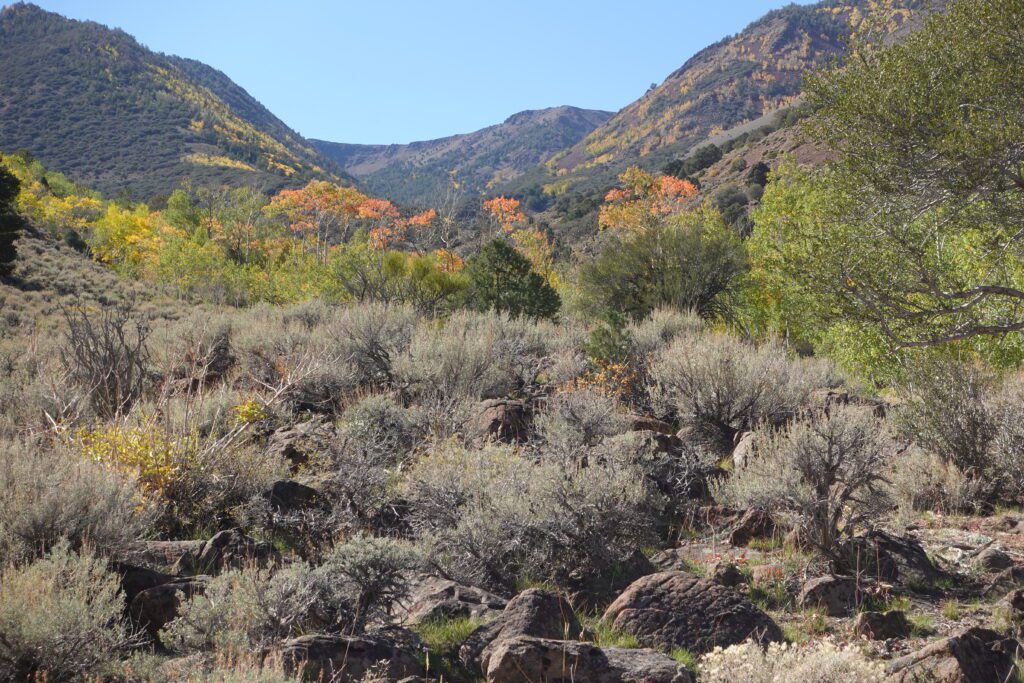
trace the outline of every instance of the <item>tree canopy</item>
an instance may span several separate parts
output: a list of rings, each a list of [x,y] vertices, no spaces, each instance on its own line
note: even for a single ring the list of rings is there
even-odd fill
[[[809,213],[776,212],[759,227],[764,242],[791,241],[783,247],[784,266],[809,292],[828,299],[827,307],[854,322],[872,325],[898,349],[1024,330],[1024,262],[1021,257],[1024,211],[1024,0],[978,0],[953,4],[948,14],[931,15],[924,28],[897,44],[877,49],[857,44],[845,65],[809,79],[806,96],[815,113],[807,121],[807,131],[835,155],[821,175],[803,179],[829,200]],[[793,193],[792,186],[775,191]]]

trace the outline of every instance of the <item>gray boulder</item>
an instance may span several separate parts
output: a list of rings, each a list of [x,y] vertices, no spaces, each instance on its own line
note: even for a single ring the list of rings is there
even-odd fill
[[[782,632],[772,619],[736,591],[684,572],[675,571],[649,575],[634,582],[606,610],[603,619],[618,631],[634,635],[643,646],[663,648],[682,647],[700,655],[718,646],[726,647],[751,638],[762,644],[783,640]]]
[[[665,654],[651,649],[602,648],[591,643],[542,639],[522,636],[501,640],[492,649],[485,674],[487,683],[508,683],[574,681],[593,683],[692,683],[693,677],[684,667]]]
[[[567,640],[578,639],[582,633],[582,628],[571,606],[559,595],[540,589],[528,589],[510,600],[501,614],[491,622],[476,629],[467,639],[460,649],[459,655],[462,662],[473,670],[486,671],[485,652],[492,643],[517,636],[527,636],[555,640]]]

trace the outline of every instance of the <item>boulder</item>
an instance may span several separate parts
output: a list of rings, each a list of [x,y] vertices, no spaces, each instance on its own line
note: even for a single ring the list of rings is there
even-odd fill
[[[717,646],[727,647],[751,638],[763,644],[783,640],[782,632],[772,619],[736,591],[686,573],[675,571],[649,575],[634,582],[606,610],[602,619],[618,631],[634,635],[643,646],[662,648],[682,647],[699,654],[705,653]]]
[[[745,511],[731,531],[729,541],[733,546],[746,546],[752,539],[771,536],[775,531],[775,522],[766,511],[754,507]]]
[[[666,435],[675,436],[672,426],[668,423],[651,416],[637,415],[632,415],[630,418],[631,422],[630,431],[650,431]]]
[[[1015,589],[1024,586],[1024,566],[1018,565],[1014,565],[1000,572],[994,577],[985,590],[985,594],[989,595],[1001,593]]]
[[[498,440],[506,442],[516,442],[525,439],[528,434],[530,419],[530,413],[529,406],[523,401],[497,398],[484,401],[481,405],[478,421],[478,428],[480,432]]]
[[[487,683],[508,683],[574,681],[593,683],[692,683],[693,677],[685,668],[666,654],[650,649],[600,648],[592,643],[544,639],[522,636],[502,640],[494,645],[485,673]]]
[[[136,596],[146,590],[172,581],[176,578],[172,575],[152,569],[124,562],[115,561],[110,563],[110,570],[117,575],[120,581],[121,590],[125,597],[125,603],[129,605]]]
[[[910,632],[909,624],[904,613],[898,610],[892,610],[884,613],[872,611],[861,612],[854,621],[853,629],[855,634],[873,640],[885,640],[891,638],[905,638]]]
[[[754,432],[746,432],[738,437],[737,441],[732,453],[732,460],[734,469],[743,469],[753,456],[754,436]]]
[[[733,588],[745,582],[745,577],[739,569],[734,563],[726,561],[721,561],[710,567],[709,575],[712,581],[723,586]]]
[[[888,679],[892,683],[979,683],[987,681],[1000,682],[1011,680],[1015,670],[1014,660],[1019,647],[1018,641],[987,629],[974,627],[932,643],[917,651],[893,661],[887,668]]]
[[[379,673],[391,682],[404,678],[421,676],[425,673],[419,659],[415,638],[395,637],[391,633],[381,632],[358,636],[334,635],[306,635],[286,641],[282,644],[281,658],[286,672],[290,674],[300,673],[305,681],[332,681],[338,683],[357,683],[369,672]]]
[[[299,424],[278,429],[268,439],[267,451],[269,455],[288,460],[291,464],[293,471],[297,470],[300,466],[308,462],[311,456],[326,449],[330,441],[335,436],[335,430],[330,423],[320,418],[315,418]]]
[[[203,595],[210,576],[193,576],[174,580],[142,591],[136,595],[129,605],[129,614],[133,621],[155,638],[161,628],[177,617],[180,605],[195,595]]]
[[[805,583],[797,597],[797,604],[802,609],[823,609],[828,616],[838,617],[846,615],[857,604],[858,588],[856,580],[851,577],[827,575],[809,580]]]
[[[882,531],[873,531],[867,534],[850,539],[844,543],[840,550],[841,566],[836,568],[851,572],[856,571],[871,578],[904,586],[911,585],[930,585],[945,575],[929,559],[924,549],[916,539],[899,537]]]
[[[438,619],[471,618],[481,621],[488,621],[499,615],[506,607],[506,600],[482,589],[464,585],[438,577],[427,577],[416,585],[411,591],[408,601],[408,608],[403,620],[407,624],[418,624]]]
[[[330,506],[328,502],[316,489],[292,480],[280,480],[273,483],[265,493],[265,497],[268,501],[272,510],[276,513],[293,513],[315,509],[325,509]]]
[[[172,541],[146,541],[138,544],[127,553],[125,561],[129,563],[154,568],[164,572],[173,572],[177,566],[191,566],[199,555],[206,541],[202,540],[176,540]]]
[[[556,640],[578,639],[582,633],[582,629],[572,608],[561,596],[545,590],[533,588],[524,591],[509,601],[503,612],[491,622],[477,628],[460,648],[459,657],[464,664],[474,670],[486,671],[485,650],[493,643],[516,636],[528,636]]]
[[[996,571],[1005,569],[1014,565],[1014,561],[1008,554],[993,546],[989,546],[976,555],[973,562],[975,568],[982,571]]]
[[[219,532],[203,544],[197,556],[193,557],[183,557],[175,567],[174,574],[216,574],[225,569],[238,569],[251,566],[264,567],[280,562],[280,555],[269,543],[255,540],[247,536],[239,528]]]

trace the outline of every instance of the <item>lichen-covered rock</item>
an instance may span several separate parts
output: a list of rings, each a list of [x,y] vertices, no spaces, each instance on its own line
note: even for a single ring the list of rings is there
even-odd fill
[[[696,653],[705,653],[717,646],[727,647],[750,638],[762,643],[781,641],[783,637],[780,629],[771,618],[734,590],[683,572],[663,572],[641,578],[628,587],[608,608],[602,618],[617,630],[634,635],[644,646],[669,648],[682,647]]]
[[[491,622],[476,629],[461,647],[459,655],[464,664],[474,670],[486,671],[486,650],[492,643],[517,636],[526,636],[556,640],[578,639],[583,631],[572,608],[562,597],[551,592],[539,589],[528,589],[510,600],[501,614]]]
[[[487,683],[509,683],[571,681],[594,683],[692,683],[693,677],[686,669],[666,654],[650,649],[600,648],[592,643],[543,639],[519,636],[498,641],[492,649],[485,672]]]
[[[417,582],[411,590],[403,620],[407,624],[418,624],[437,619],[472,618],[482,621],[488,621],[498,616],[505,609],[507,601],[501,597],[479,588],[468,586],[446,579],[431,576]]]
[[[889,676],[886,680],[895,683],[979,683],[984,681],[1001,682],[1011,680],[1015,669],[1014,659],[1020,646],[1017,641],[990,630],[981,628],[971,628],[947,638],[934,642],[915,652],[893,661],[887,669]]]

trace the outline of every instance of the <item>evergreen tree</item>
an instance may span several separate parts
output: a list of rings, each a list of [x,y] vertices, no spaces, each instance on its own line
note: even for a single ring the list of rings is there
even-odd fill
[[[532,270],[530,262],[506,242],[496,238],[484,246],[478,255],[469,261],[466,270],[470,282],[469,303],[479,310],[494,310],[506,312],[514,316],[524,315],[537,318],[549,318],[555,316],[560,309],[561,301],[556,291],[538,274]]]
[[[8,276],[13,270],[16,257],[16,248],[15,243],[20,233],[22,226],[22,220],[15,207],[15,201],[19,192],[20,184],[17,177],[4,168],[0,167],[0,276]]]

